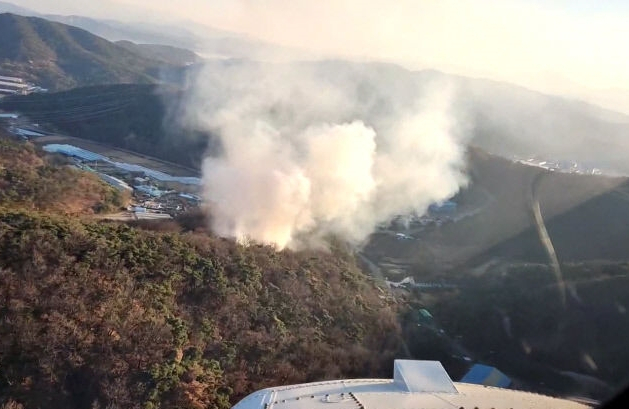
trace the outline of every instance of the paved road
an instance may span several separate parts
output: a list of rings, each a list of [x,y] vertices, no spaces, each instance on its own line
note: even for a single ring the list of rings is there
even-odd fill
[[[542,216],[538,195],[538,188],[547,172],[540,172],[534,179],[531,185],[531,190],[529,198],[530,206],[537,232],[542,245],[545,249],[547,254],[557,282],[557,286],[560,293],[560,298],[564,307],[566,302],[566,291],[560,264],[553,245]]]

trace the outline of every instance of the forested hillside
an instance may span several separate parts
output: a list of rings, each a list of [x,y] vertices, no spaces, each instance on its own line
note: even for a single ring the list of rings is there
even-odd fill
[[[205,234],[151,231],[117,223],[70,217],[11,198],[5,197],[0,215],[0,406],[15,408],[182,408],[227,407],[254,390],[268,386],[334,378],[389,376],[391,363],[401,344],[395,308],[388,304],[373,282],[366,278],[356,266],[353,258],[338,248],[328,253],[277,251],[269,246],[244,246]],[[29,157],[36,169],[40,163],[29,147],[10,145],[15,157]],[[15,179],[4,178],[4,189],[15,189]]]
[[[63,214],[88,214],[114,210],[124,205],[126,199],[124,194],[101,181],[96,175],[76,170],[66,166],[57,166],[36,153],[34,145],[14,142],[5,138],[0,131],[0,206],[38,210],[52,211]]]
[[[164,62],[145,57],[79,28],[34,17],[24,17],[8,13],[0,14],[0,36],[3,40],[0,44],[0,69],[4,75],[10,75],[20,77],[52,90],[60,90],[80,86],[115,83],[152,83],[161,78],[164,70],[178,71]]]

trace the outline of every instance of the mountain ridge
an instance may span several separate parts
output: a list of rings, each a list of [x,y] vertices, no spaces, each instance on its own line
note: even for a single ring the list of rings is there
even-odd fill
[[[82,29],[36,17],[25,17],[3,12],[0,16],[0,37],[5,39],[0,46],[0,70],[6,75],[18,76],[54,91],[81,86],[112,83],[157,83],[162,68],[172,68],[162,62],[146,58]]]
[[[455,91],[451,107],[453,124],[463,127],[465,141],[492,153],[511,159],[515,157],[522,159],[533,157],[548,161],[578,162],[589,168],[597,168],[614,174],[629,174],[629,167],[623,154],[629,147],[629,116],[577,100],[542,93],[507,83],[455,76],[432,70],[414,72],[393,64],[348,62],[339,60],[293,63],[296,68],[305,70],[305,75],[314,75],[332,86],[347,90],[349,97],[358,101],[364,100],[365,93],[373,94],[372,102],[344,117],[330,118],[331,121],[343,121],[360,118],[376,125],[383,111],[399,109],[406,110],[420,102],[426,88],[441,83],[453,83]],[[233,72],[249,72],[240,80],[255,81],[256,72],[275,67],[266,63],[244,60],[206,60],[186,72],[186,83],[191,84],[204,81],[204,73],[220,79]],[[48,105],[54,101],[61,108],[68,104],[51,94],[46,96],[31,96],[5,99],[1,105],[5,110],[22,110],[25,114],[40,117],[54,107]],[[185,89],[181,98],[169,98],[153,101],[160,98],[157,94],[144,94],[144,103],[151,105],[158,103],[164,105],[161,116],[152,120],[162,123],[177,123],[168,119],[165,114],[179,116],[187,108],[181,104],[187,100]],[[98,129],[91,129],[92,123],[82,124],[82,134],[99,134]],[[79,137],[78,131],[63,125],[59,129]],[[70,91],[86,97],[89,90]],[[143,132],[135,126],[130,126],[139,137]],[[106,125],[112,119],[104,117],[99,121]],[[34,106],[28,101],[37,99],[40,106]],[[53,118],[52,123],[60,122]]]
[[[114,43],[136,54],[148,59],[175,66],[185,66],[202,61],[202,58],[192,51],[187,49],[161,44],[155,44],[137,43],[127,40],[121,40]]]

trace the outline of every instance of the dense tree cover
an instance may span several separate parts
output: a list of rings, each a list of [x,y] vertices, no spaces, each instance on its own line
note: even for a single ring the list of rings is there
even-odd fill
[[[448,332],[459,336],[467,347],[477,354],[476,359],[494,364],[502,370],[548,393],[577,394],[599,398],[607,398],[615,388],[624,386],[629,378],[629,352],[626,347],[626,340],[629,336],[629,324],[626,295],[629,290],[629,266],[626,262],[598,261],[562,265],[565,300],[552,269],[544,264],[515,264],[498,268],[479,277],[465,277],[461,279],[459,290],[438,300],[432,308]],[[592,377],[578,382],[569,373],[578,373]]]
[[[34,209],[55,211],[70,214],[83,214],[113,210],[123,205],[126,199],[124,194],[101,181],[96,175],[74,169],[67,166],[56,166],[37,153],[33,145],[26,143],[20,143],[4,138],[0,134],[0,206],[19,207]]]
[[[330,253],[297,253],[260,246],[244,247],[227,240],[196,234],[162,233],[136,229],[123,224],[86,222],[47,214],[3,210],[0,217],[0,397],[34,408],[109,407],[179,408],[225,407],[252,391],[265,386],[342,377],[388,375],[393,356],[399,348],[399,330],[394,311],[379,297],[380,293],[357,268],[352,258],[337,250]]]
[[[343,377],[389,376],[393,358],[400,349],[400,332],[395,310],[376,287],[357,267],[353,258],[337,246],[329,252],[278,252],[269,246],[244,246],[200,232],[179,233],[190,228],[184,219],[180,228],[152,228],[92,220],[86,216],[96,204],[112,204],[111,190],[91,174],[55,165],[37,153],[33,146],[0,138],[0,408],[183,408],[226,407],[256,389],[274,385]],[[68,213],[83,215],[69,218]]]

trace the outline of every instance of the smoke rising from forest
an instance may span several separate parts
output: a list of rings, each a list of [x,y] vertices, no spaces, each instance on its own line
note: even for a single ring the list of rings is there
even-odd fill
[[[465,182],[465,129],[452,111],[451,103],[456,91],[449,83],[433,83],[418,94],[395,95],[404,91],[379,82],[377,75],[335,71],[333,64],[287,64],[265,65],[253,63],[206,67],[196,78],[193,96],[188,105],[190,120],[221,138],[221,155],[207,157],[203,164],[204,197],[209,204],[213,231],[220,236],[271,244],[281,248],[322,247],[328,235],[336,235],[355,244],[363,242],[376,226],[400,214],[423,213],[431,203],[442,201],[454,195]]]

